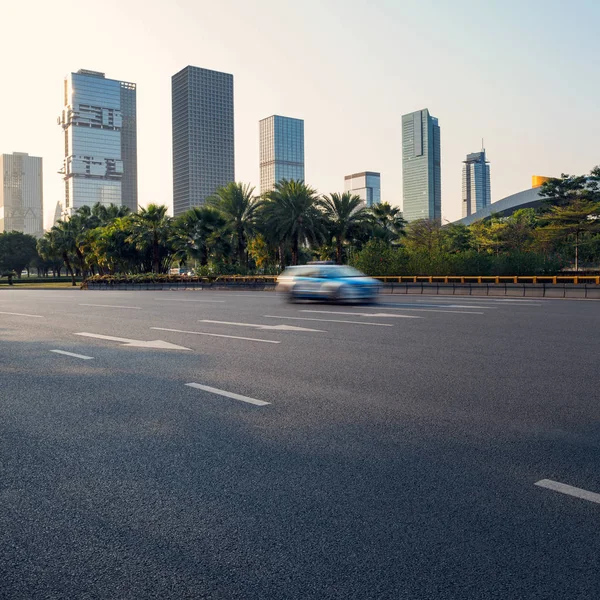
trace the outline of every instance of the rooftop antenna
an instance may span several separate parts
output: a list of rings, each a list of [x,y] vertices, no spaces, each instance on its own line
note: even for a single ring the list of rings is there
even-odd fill
[[[485,152],[484,141],[483,137],[482,140],[482,151]]]

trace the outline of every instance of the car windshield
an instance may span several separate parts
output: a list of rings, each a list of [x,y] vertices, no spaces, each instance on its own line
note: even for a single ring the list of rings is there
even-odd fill
[[[335,266],[337,267],[328,268],[325,272],[327,277],[336,278],[359,277],[364,277],[365,275],[361,272],[353,267],[347,266]]]

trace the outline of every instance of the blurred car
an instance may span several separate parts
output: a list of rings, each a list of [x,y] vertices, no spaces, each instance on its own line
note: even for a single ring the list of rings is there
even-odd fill
[[[377,280],[367,276],[353,267],[333,264],[316,264],[289,267],[277,278],[277,291],[283,293],[290,302],[294,302],[298,300],[326,300],[336,302],[373,302],[377,300],[382,284]]]

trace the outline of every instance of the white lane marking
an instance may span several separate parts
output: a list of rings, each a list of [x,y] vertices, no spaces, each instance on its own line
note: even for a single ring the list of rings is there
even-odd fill
[[[548,479],[544,479],[535,483],[535,485],[544,488],[568,495],[583,499],[600,504],[600,494],[592,492]]]
[[[45,318],[41,315],[35,315],[19,313],[11,312],[6,312],[0,311],[0,314],[28,317],[35,318]]]
[[[282,343],[279,341],[262,339],[258,338],[252,338],[219,334],[203,332],[180,330],[167,328],[151,327],[151,329],[165,331],[198,335],[214,337],[234,339],[266,343],[277,344]]]
[[[125,345],[131,347],[135,347],[159,349],[170,350],[186,350],[191,351],[191,349],[183,347],[160,340],[144,341],[118,337],[84,332],[82,332],[73,334],[75,335],[123,343]]]
[[[420,319],[425,318],[420,316],[408,315],[381,313],[361,313],[342,311],[309,310],[301,310],[301,312],[308,313],[318,313],[327,314],[346,315],[368,317],[400,318],[416,319]]]
[[[377,323],[354,321],[347,320],[329,319],[324,319],[304,317],[277,316],[274,315],[262,315],[266,318],[270,318],[285,319],[294,320],[313,321],[324,322],[343,323],[365,325],[387,327],[393,327],[393,324],[381,323]]]
[[[234,322],[229,322],[203,319],[198,322],[229,325],[254,328],[264,330],[293,331],[318,332],[324,332],[323,330],[319,330],[287,325],[268,325]]]
[[[230,398],[234,399],[254,405],[261,406],[269,405],[270,403],[259,400],[249,397],[229,392],[208,386],[203,385],[195,383],[187,383],[186,386],[198,389],[219,395]]]
[[[420,309],[426,308],[445,309],[450,308],[454,309],[456,308],[496,310],[500,307],[490,305],[486,306],[472,305],[444,304],[411,303],[396,302],[398,303],[387,302],[387,306],[377,306],[378,309],[395,309],[407,310],[411,307],[417,307]],[[393,304],[393,307],[388,305]]]
[[[60,350],[56,349],[52,350],[50,350],[50,352],[73,357],[78,358],[84,360],[90,360],[94,358],[94,357],[83,355],[78,354]]]
[[[134,309],[141,310],[141,307],[133,306],[111,305],[102,304],[80,303],[79,306],[100,307],[118,308],[121,309]]]
[[[161,300],[171,302],[175,301],[176,302],[181,302],[204,303],[225,303],[225,300],[215,300],[193,299],[170,298],[169,298],[161,297],[163,298],[154,298],[154,300]]]
[[[482,315],[486,313],[477,311],[469,311],[447,310],[438,309],[422,308],[415,308],[393,307],[377,307],[378,309],[383,310],[401,310],[406,311],[429,312],[441,313],[460,314],[473,314]],[[479,306],[474,308],[480,308]]]

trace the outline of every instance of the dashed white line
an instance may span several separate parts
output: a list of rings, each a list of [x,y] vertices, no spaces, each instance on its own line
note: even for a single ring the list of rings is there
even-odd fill
[[[462,314],[473,314],[482,315],[486,313],[477,311],[449,310],[438,309],[422,308],[416,308],[394,307],[377,307],[378,309],[383,310],[399,310],[406,311],[429,312],[439,313]],[[479,306],[474,308],[480,308]]]
[[[193,299],[170,298],[169,298],[161,297],[163,298],[154,298],[154,300],[160,300],[170,302],[181,302],[202,303],[225,303],[225,300],[215,300]]]
[[[19,313],[11,312],[6,312],[0,311],[0,314],[10,315],[15,316],[19,316],[35,318],[45,318],[41,315],[35,315]]]
[[[235,326],[248,327],[263,330],[290,331],[301,332],[325,332],[322,330],[318,330],[282,324],[278,325],[270,325],[235,322],[229,322],[214,320],[203,319],[198,322],[215,324],[230,325]]]
[[[174,329],[166,328],[155,327],[151,327],[151,329],[165,331],[197,335],[213,337],[225,338],[234,339],[257,342],[276,344],[280,344],[280,341],[270,340],[258,338],[253,338],[212,333],[192,331]]]
[[[356,321],[333,319],[324,319],[304,317],[277,316],[273,315],[262,315],[266,318],[270,318],[285,319],[294,320],[313,321],[324,322],[343,323],[365,325],[385,327],[393,327],[393,324],[381,323],[377,323]]]
[[[133,306],[114,305],[98,304],[84,303],[80,303],[79,306],[98,307],[118,308],[121,309],[131,309],[142,310],[141,307]]]
[[[90,360],[94,358],[94,357],[83,355],[78,354],[60,350],[56,349],[52,350],[49,351],[58,354],[69,356],[77,358],[84,360]]]
[[[544,488],[561,493],[600,504],[600,494],[551,480],[547,479],[543,479],[535,483],[535,485]]]
[[[186,386],[198,389],[215,394],[230,398],[258,406],[265,406],[270,404],[270,403],[245,396],[222,390],[208,386],[195,383],[187,383]]]

